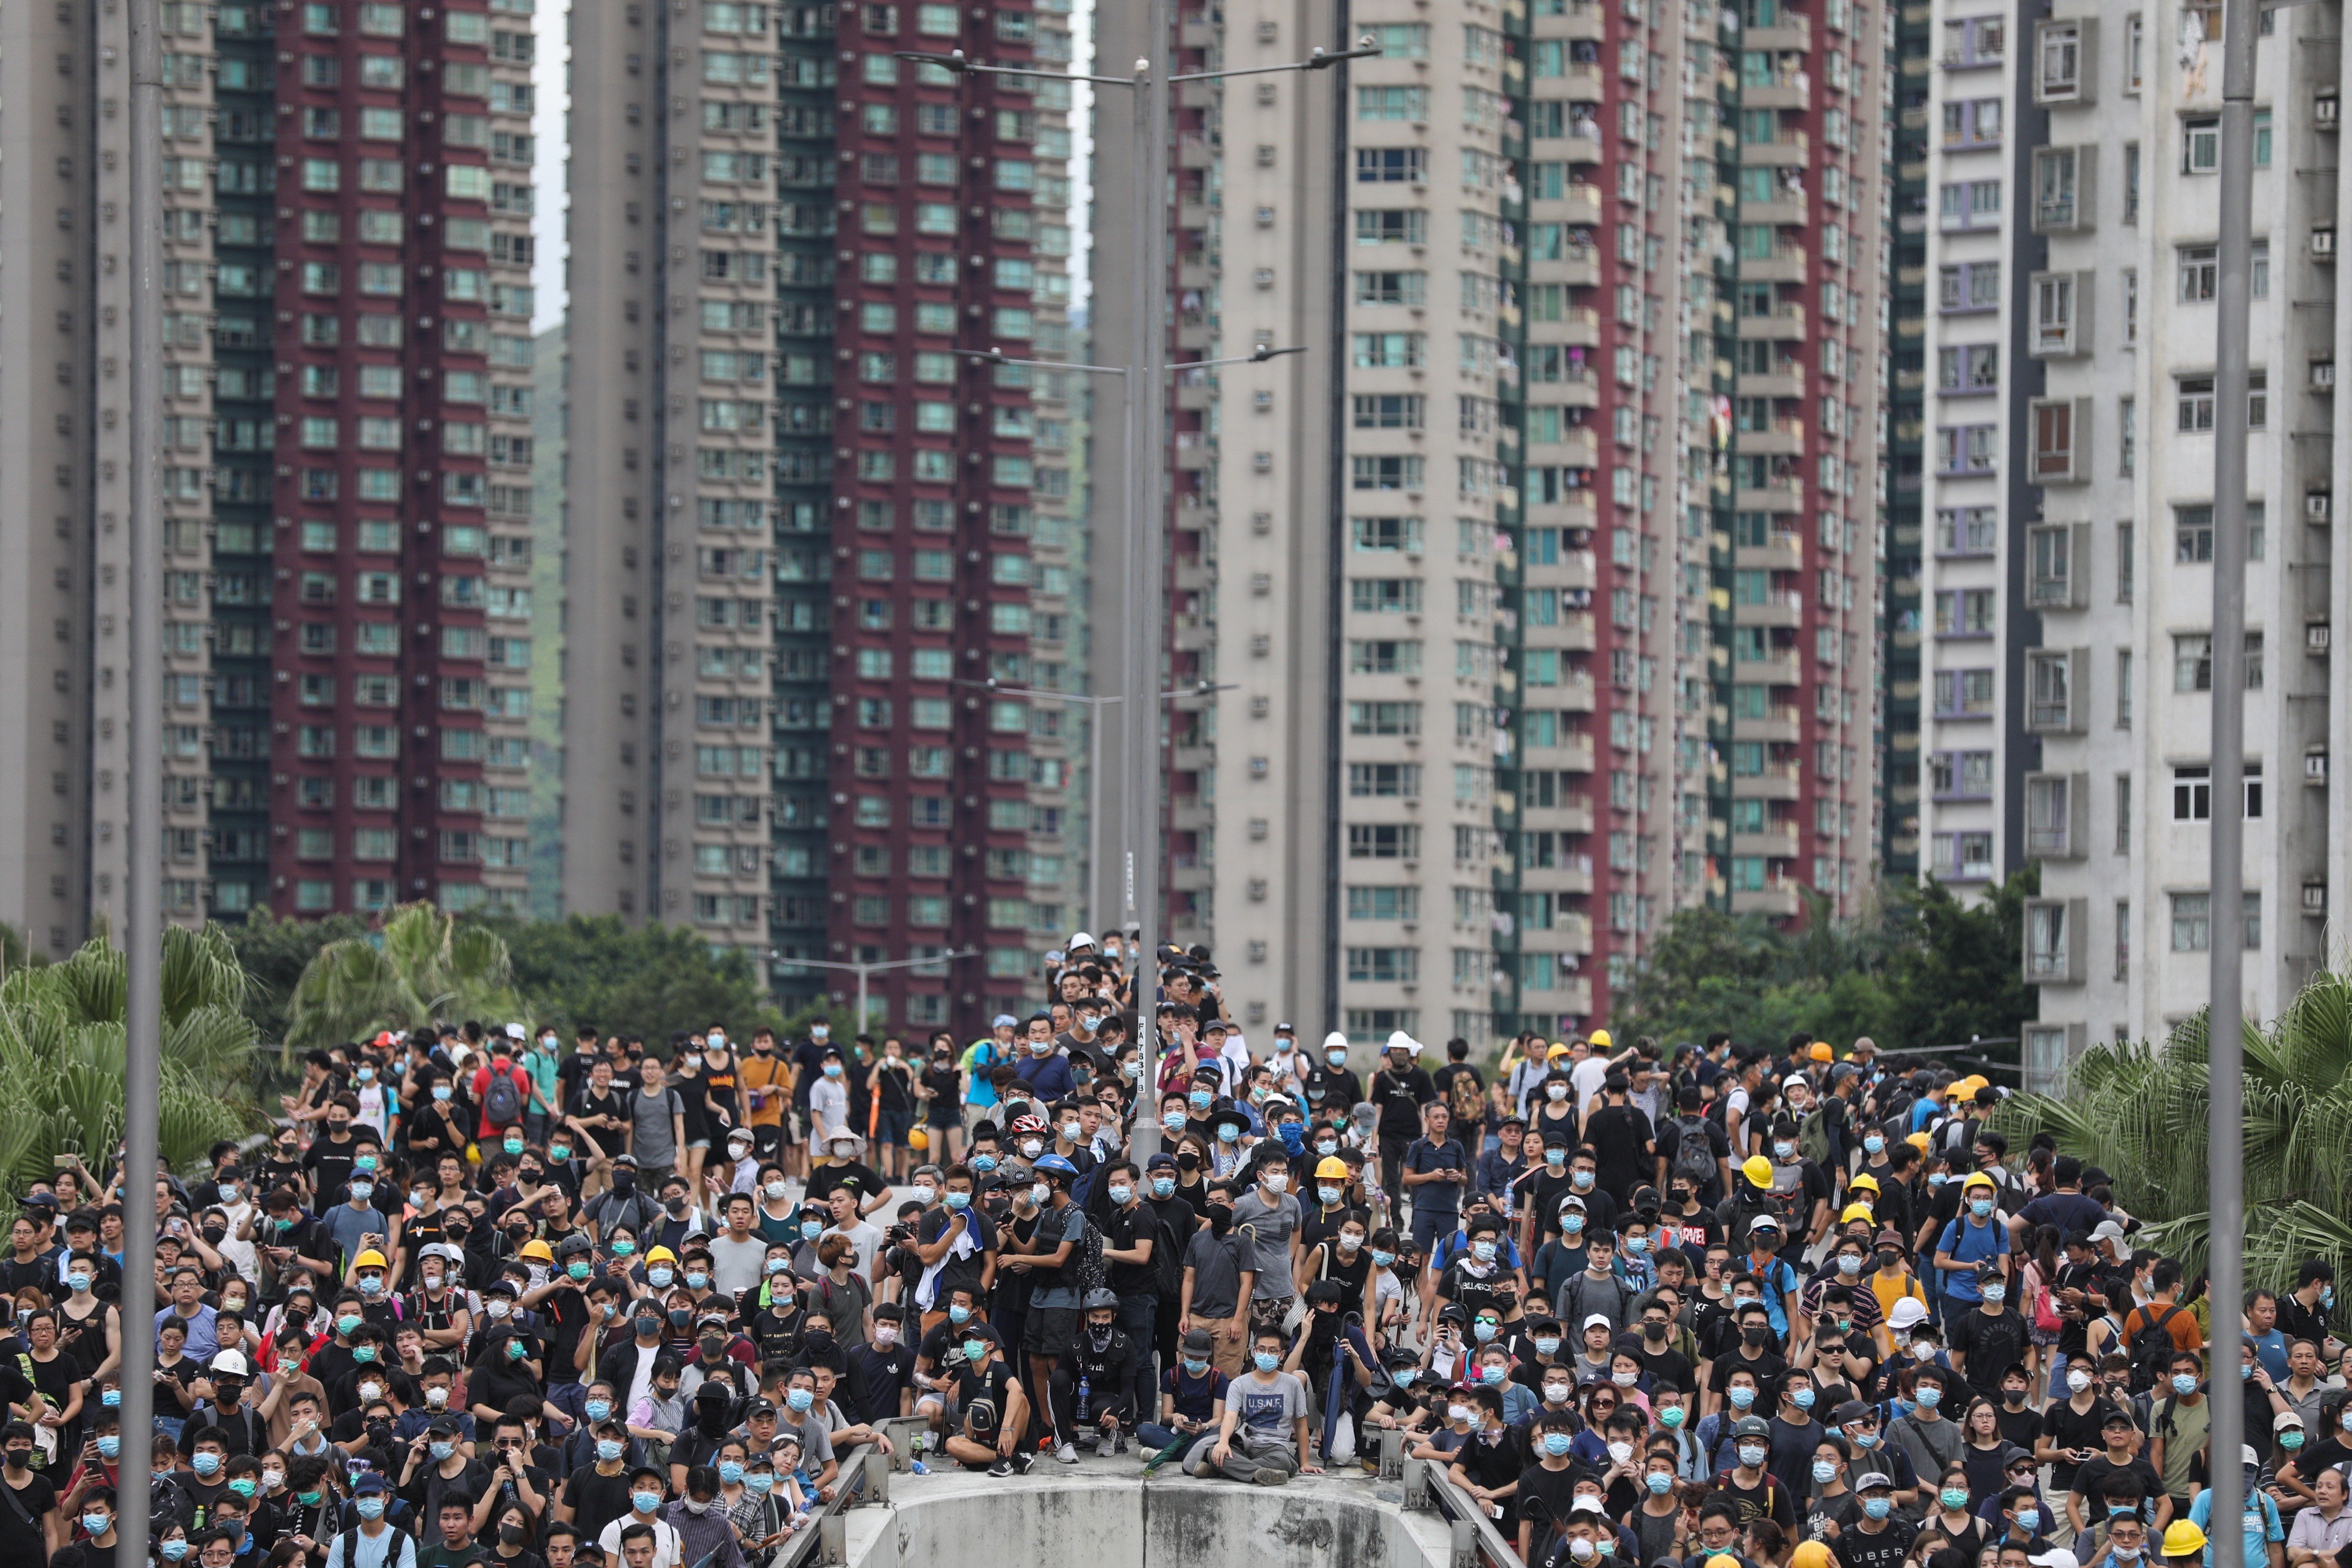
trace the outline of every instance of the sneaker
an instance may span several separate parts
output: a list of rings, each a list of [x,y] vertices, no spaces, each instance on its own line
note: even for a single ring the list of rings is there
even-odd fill
[[[1071,1442],[1065,1440],[1055,1449],[1054,1456],[1057,1462],[1066,1465],[1075,1465],[1078,1462],[1077,1454],[1075,1447]]]
[[[1083,1453],[1092,1454],[1098,1451],[1100,1441],[1098,1435],[1091,1432],[1077,1439],[1075,1446]]]
[[[1121,1431],[1115,1436],[1113,1451],[1114,1455],[1124,1455],[1129,1452],[1129,1440],[1125,1432]]]
[[[1262,1467],[1257,1471],[1254,1479],[1255,1485],[1274,1487],[1286,1485],[1290,1477],[1288,1471],[1274,1467]]]
[[[1025,1477],[1030,1473],[1034,1460],[1033,1456],[1025,1452],[1018,1452],[1011,1458],[1013,1473]]]
[[[989,1468],[988,1473],[991,1477],[1002,1479],[1011,1476],[1013,1472],[1013,1463],[1009,1458],[1001,1457]]]

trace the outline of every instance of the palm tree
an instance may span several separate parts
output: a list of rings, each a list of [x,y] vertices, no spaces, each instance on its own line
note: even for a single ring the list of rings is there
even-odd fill
[[[20,1187],[51,1170],[54,1154],[76,1152],[93,1161],[111,1154],[123,1132],[127,981],[124,955],[100,936],[61,963],[12,970],[0,984],[0,1180]],[[167,1165],[184,1166],[201,1162],[211,1142],[252,1131],[260,1121],[250,1089],[257,1035],[242,1012],[247,980],[222,930],[170,928],[164,933],[162,983],[163,1075],[161,1103],[162,1150]]]
[[[2326,973],[2315,976],[2268,1028],[2248,1025],[2244,1036],[2244,1193],[2249,1228],[2245,1242],[2247,1283],[2285,1289],[2304,1259],[2322,1257],[2342,1268],[2352,1260],[2352,1167],[2342,1156],[2352,1142],[2352,974]],[[2058,1147],[2109,1172],[2118,1204],[2151,1226],[2146,1239],[2194,1269],[2204,1266],[2210,1253],[2207,1142],[2210,1080],[2206,1015],[2183,1020],[2161,1047],[2124,1042],[2094,1047],[2071,1066],[2065,1096],[2019,1096],[2003,1104],[1993,1123],[2018,1143],[2036,1131],[2048,1131]]]
[[[299,976],[290,999],[285,1047],[288,1052],[363,1038],[381,1030],[411,1028],[457,1016],[530,1022],[512,987],[511,963],[505,940],[480,925],[462,924],[427,901],[395,908],[377,932],[332,942],[320,951]]]

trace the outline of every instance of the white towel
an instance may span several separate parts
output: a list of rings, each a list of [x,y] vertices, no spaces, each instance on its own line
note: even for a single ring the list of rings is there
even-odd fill
[[[976,1224],[968,1211],[955,1216],[956,1234],[949,1247],[938,1262],[926,1266],[915,1293],[915,1301],[919,1310],[928,1311],[933,1309],[937,1297],[937,1279],[950,1260],[974,1256],[980,1251]]]

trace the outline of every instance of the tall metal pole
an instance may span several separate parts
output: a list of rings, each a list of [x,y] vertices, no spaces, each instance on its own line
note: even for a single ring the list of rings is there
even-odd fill
[[[156,0],[129,0],[130,52],[129,250],[131,274],[129,379],[130,491],[127,527],[127,741],[125,844],[128,857],[123,940],[127,971],[125,1143],[122,1190],[127,1215],[124,1232],[118,1524],[126,1558],[144,1556],[149,1534],[153,1349],[152,1295],[155,1245],[152,1186],[162,1166],[158,1156],[161,1061],[162,595],[160,526],[162,308],[159,249],[163,230],[160,9]]]
[[[2244,634],[2253,127],[2259,0],[2226,0],[2224,26],[2216,375],[2215,514],[2210,762],[2213,798],[2210,820],[2209,1067],[2210,1075],[2210,1289],[2215,1331],[2210,1360],[2213,1561],[2216,1568],[2244,1568],[2242,1517],[2246,1482],[2238,1457],[2245,1441],[2243,1408],[2231,1371],[2239,1361],[2243,1281],[2242,1085],[2242,925]]]
[[[1125,737],[1127,741],[1131,909],[1144,961],[1136,976],[1135,1004],[1146,1017],[1156,1000],[1156,954],[1164,917],[1160,890],[1162,785],[1158,693],[1167,617],[1162,567],[1166,541],[1165,414],[1169,308],[1168,212],[1170,92],[1168,53],[1172,44],[1171,0],[1150,0],[1146,8],[1149,53],[1139,64],[1134,158],[1138,203],[1138,341],[1129,395],[1136,410],[1137,510],[1129,533],[1136,554],[1130,563],[1136,602],[1132,616],[1135,654],[1127,669]]]
[[[870,966],[861,963],[856,967],[857,1000],[857,1018],[852,1036],[865,1033],[867,1026]]]

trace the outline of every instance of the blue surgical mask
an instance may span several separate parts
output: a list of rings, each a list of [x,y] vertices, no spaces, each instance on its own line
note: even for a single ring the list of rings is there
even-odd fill
[[[1262,1373],[1273,1373],[1280,1366],[1280,1357],[1273,1352],[1255,1352],[1253,1359],[1256,1370]]]
[[[1221,1122],[1216,1129],[1216,1135],[1219,1142],[1226,1143],[1237,1142],[1240,1129],[1231,1122]]]
[[[611,1462],[618,1460],[624,1452],[624,1445],[620,1440],[608,1439],[599,1439],[596,1445],[597,1458],[602,1462]]]
[[[660,1495],[657,1491],[637,1490],[631,1493],[631,1501],[637,1512],[653,1513],[660,1504]]]
[[[177,1563],[182,1561],[188,1555],[189,1542],[184,1539],[175,1539],[163,1542],[160,1547],[160,1554],[167,1562]]]
[[[1728,1390],[1727,1397],[1734,1407],[1744,1411],[1751,1407],[1755,1400],[1757,1392],[1753,1387],[1735,1386]]]
[[[1371,1255],[1373,1264],[1377,1267],[1384,1268],[1393,1265],[1396,1256],[1393,1252],[1375,1248]]]
[[[1187,1119],[1181,1110],[1171,1110],[1162,1114],[1160,1119],[1164,1131],[1172,1133],[1181,1132]]]
[[[121,1403],[121,1394],[119,1388],[104,1390],[101,1395],[101,1406],[108,1408],[119,1408]]]
[[[1545,1452],[1555,1458],[1568,1453],[1573,1441],[1572,1434],[1557,1431],[1544,1433],[1543,1443]]]
[[[747,1489],[755,1495],[764,1496],[773,1488],[776,1477],[771,1472],[751,1472],[744,1477],[744,1483]]]
[[[111,1460],[119,1456],[121,1449],[121,1437],[117,1435],[110,1434],[99,1436],[96,1441],[98,1449],[102,1458]]]
[[[968,1207],[971,1200],[971,1194],[959,1190],[950,1190],[942,1194],[942,1204],[950,1212],[961,1212]]]
[[[975,1171],[983,1173],[992,1171],[997,1168],[998,1161],[995,1156],[984,1153],[973,1155],[970,1163]]]
[[[591,1399],[584,1402],[583,1410],[590,1422],[600,1422],[609,1416],[613,1406],[609,1400]]]
[[[971,1308],[958,1304],[950,1306],[948,1310],[948,1319],[953,1324],[959,1326],[969,1321],[971,1316]]]
[[[742,1462],[729,1460],[720,1462],[717,1468],[722,1484],[738,1484],[744,1479],[745,1469]]]
[[[1918,1385],[1916,1392],[1916,1402],[1921,1408],[1935,1409],[1940,1403],[1942,1389],[1932,1385]]]
[[[1874,1521],[1886,1519],[1890,1515],[1892,1508],[1891,1499],[1880,1497],[1864,1499],[1863,1506],[1865,1515]]]
[[[1863,1142],[1865,1152],[1874,1155],[1882,1152],[1885,1146],[1885,1141],[1883,1136],[1875,1134],[1865,1135]]]
[[[2198,1388],[2198,1378],[2192,1374],[2177,1374],[2171,1376],[2170,1384],[2176,1394],[2183,1396],[2193,1394]]]
[[[1818,1396],[1816,1391],[1810,1387],[1800,1387],[1791,1394],[1791,1402],[1801,1410],[1809,1410],[1812,1408]]]
[[[1203,1110],[1209,1110],[1214,1101],[1214,1096],[1211,1091],[1204,1089],[1196,1089],[1189,1093],[1188,1101],[1194,1109]]]
[[[1208,1361],[1192,1358],[1184,1358],[1182,1363],[1185,1371],[1190,1376],[1199,1377],[1206,1373],[1210,1364]]]
[[[812,1407],[814,1401],[813,1390],[806,1388],[793,1388],[787,1393],[787,1404],[794,1413],[804,1413]]]
[[[382,1518],[385,1509],[385,1501],[380,1494],[359,1498],[355,1504],[356,1510],[362,1519],[373,1521]]]
[[[208,1479],[219,1471],[224,1461],[221,1456],[207,1452],[198,1452],[191,1458],[191,1468],[198,1476]]]
[[[1165,1199],[1172,1195],[1175,1190],[1176,1183],[1174,1178],[1164,1176],[1153,1177],[1150,1184],[1152,1194],[1155,1198]]]
[[[445,1084],[436,1084],[432,1089],[432,1097],[437,1102],[448,1102],[453,1097],[452,1086]]]
[[[1991,1214],[1994,1205],[1991,1199],[1974,1199],[1969,1202],[1970,1214],[1979,1218],[1987,1217]]]
[[[1488,1342],[1496,1337],[1498,1326],[1494,1322],[1481,1319],[1473,1323],[1474,1338],[1480,1343]]]
[[[1811,1465],[1811,1479],[1818,1484],[1826,1485],[1834,1480],[1837,1474],[1837,1468],[1834,1462],[1826,1460],[1816,1460]]]

